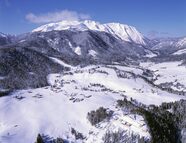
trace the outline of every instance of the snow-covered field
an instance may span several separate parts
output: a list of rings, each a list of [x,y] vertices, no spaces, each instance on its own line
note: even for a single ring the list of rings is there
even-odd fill
[[[124,96],[130,100],[130,98],[136,99],[139,102],[148,105],[152,104],[159,105],[163,102],[169,102],[182,99],[186,99],[186,97],[165,92],[150,85],[142,79],[138,77],[134,77],[130,72],[137,74],[142,74],[142,70],[133,67],[115,66],[90,66],[83,68],[73,67],[71,71],[61,74],[52,74],[48,76],[48,80],[51,86],[35,89],[22,90],[14,92],[11,96],[0,98],[0,142],[5,143],[25,143],[25,139],[29,143],[33,143],[36,139],[38,133],[44,134],[54,138],[59,137],[72,141],[81,142],[81,140],[76,141],[74,136],[71,133],[71,128],[75,129],[86,137],[83,142],[90,143],[101,143],[104,135],[106,131],[111,130],[113,131],[121,128],[128,131],[128,133],[135,133],[150,139],[150,136],[147,126],[142,116],[137,115],[129,114],[124,113],[121,109],[116,108],[116,101],[119,99],[123,99]],[[114,111],[113,115],[110,120],[103,121],[96,126],[91,125],[87,118],[87,113],[98,108],[101,107],[108,108]],[[115,67],[123,73],[125,77],[119,77],[113,67]],[[172,68],[169,72],[173,74],[175,72]],[[163,65],[155,66],[161,68]],[[57,63],[60,62],[55,59]],[[144,63],[143,66],[147,66]],[[181,72],[184,69],[180,69]]]
[[[175,90],[182,91],[186,91],[186,77],[185,75],[186,71],[186,67],[184,66],[180,66],[181,64],[181,62],[166,62],[157,64],[149,62],[147,63],[141,63],[141,66],[145,68],[147,68],[153,71],[154,71],[154,73],[157,78],[155,82],[155,84],[168,83],[172,83],[172,85],[170,87]]]

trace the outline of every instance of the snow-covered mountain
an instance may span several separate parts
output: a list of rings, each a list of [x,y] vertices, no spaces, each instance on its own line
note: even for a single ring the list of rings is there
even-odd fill
[[[21,45],[27,44],[26,45],[34,47],[34,48],[43,52],[47,50],[48,48],[52,49],[66,57],[69,55],[71,60],[75,57],[80,58],[81,60],[86,58],[86,61],[89,61],[89,59],[93,59],[93,61],[104,62],[102,61],[109,62],[120,61],[124,61],[124,59],[131,59],[140,58],[153,53],[150,49],[148,49],[141,45],[133,42],[128,42],[117,38],[112,34],[106,32],[100,31],[85,30],[85,31],[70,30],[66,29],[68,30],[53,31],[43,32],[33,32],[29,34],[18,42],[20,46]],[[32,43],[37,43],[37,45],[35,44]]]
[[[1,32],[0,33],[0,37],[7,37],[7,35]]]
[[[176,44],[177,47],[186,47],[186,37],[179,39]]]
[[[0,32],[0,46],[3,45],[5,45],[11,42],[11,37],[10,36]]]
[[[81,31],[90,30],[101,31],[109,33],[113,35],[117,38],[124,40],[124,41],[133,42],[137,44],[146,45],[145,38],[135,27],[126,25],[125,24],[115,23],[111,23],[101,24],[98,22],[93,21],[89,20],[84,20],[86,21],[63,21],[56,23],[52,23],[41,26],[33,30],[33,32],[46,32],[54,30],[77,30]]]
[[[181,55],[186,53],[185,50],[186,52],[186,37],[182,37],[180,38],[168,38],[158,39],[156,43],[156,44],[151,47],[152,50],[159,53],[159,55],[166,55],[166,57],[169,56]]]

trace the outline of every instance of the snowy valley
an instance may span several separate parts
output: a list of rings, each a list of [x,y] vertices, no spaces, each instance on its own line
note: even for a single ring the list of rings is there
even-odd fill
[[[185,38],[165,39],[159,39],[155,42],[145,37],[132,26],[117,23],[101,24],[97,22],[88,20],[90,21],[65,21],[44,25],[26,34],[11,37],[13,36],[2,34],[0,36],[0,139],[0,143],[33,143],[41,139],[45,143],[113,143],[156,143],[160,142],[165,143],[174,143],[179,141],[185,143],[186,139],[186,115],[186,79],[185,75],[186,69],[186,46]]]

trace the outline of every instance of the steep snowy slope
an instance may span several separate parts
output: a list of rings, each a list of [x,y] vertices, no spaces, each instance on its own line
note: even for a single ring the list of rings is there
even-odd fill
[[[0,32],[0,46],[6,45],[7,44],[11,42],[11,40],[10,36]]]
[[[7,35],[1,32],[0,33],[0,37],[7,37]]]
[[[182,46],[186,47],[186,37],[180,39],[179,40],[176,44],[177,47],[184,47]]]
[[[52,23],[45,25],[42,26],[33,30],[33,32],[45,32],[55,30],[76,30],[83,31],[88,30],[103,31],[109,33],[113,35],[117,38],[124,40],[124,41],[133,42],[137,44],[146,45],[145,38],[141,33],[137,31],[135,27],[130,26],[118,23],[113,23],[101,24],[97,22],[88,20],[84,20],[86,21],[63,21],[56,23]]]
[[[178,50],[172,54],[177,55],[186,54],[186,37],[185,37],[180,39],[175,43],[175,47],[176,46]]]

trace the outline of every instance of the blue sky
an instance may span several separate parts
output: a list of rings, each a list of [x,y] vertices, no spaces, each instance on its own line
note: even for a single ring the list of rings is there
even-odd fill
[[[0,0],[0,31],[4,33],[14,34],[18,34],[28,32],[37,27],[46,23],[66,19],[80,20],[87,19],[91,19],[102,23],[113,22],[118,22],[134,26],[141,32],[146,35],[152,36],[158,36],[163,37],[168,36],[172,36],[176,37],[181,36],[186,36],[186,0]]]

